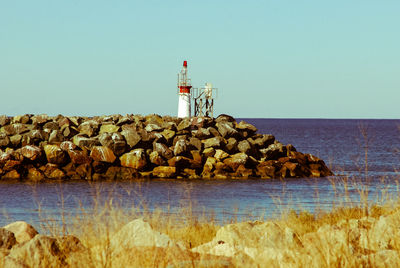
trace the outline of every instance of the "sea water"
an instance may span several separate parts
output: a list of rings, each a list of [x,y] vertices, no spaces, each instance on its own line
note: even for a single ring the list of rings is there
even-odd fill
[[[194,214],[203,215],[214,215],[216,220],[223,222],[235,217],[246,219],[272,218],[289,209],[309,211],[328,210],[335,206],[359,202],[360,196],[379,203],[386,195],[397,196],[400,164],[400,120],[285,119],[256,119],[246,118],[245,121],[255,125],[260,133],[273,134],[281,143],[294,145],[298,151],[315,155],[324,160],[336,175],[328,178],[273,179],[269,180],[254,179],[244,180],[168,180],[152,179],[132,181],[96,182],[77,181],[58,183],[41,183],[37,184],[0,182],[0,226],[16,220],[23,220],[37,226],[42,222],[51,219],[61,222],[61,214],[78,213],[83,210],[90,211],[96,204],[113,200],[113,206],[128,210],[133,206],[137,208],[146,207],[147,210],[160,209],[169,213],[178,213],[189,206]]]

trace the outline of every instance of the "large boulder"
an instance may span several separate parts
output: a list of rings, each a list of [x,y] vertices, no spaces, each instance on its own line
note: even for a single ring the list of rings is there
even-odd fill
[[[171,178],[176,176],[176,173],[177,171],[175,166],[158,166],[153,169],[152,173],[154,177],[165,178]]]
[[[65,151],[62,150],[59,145],[45,145],[44,147],[44,151],[48,162],[54,164],[60,164],[60,165],[64,164],[68,161],[68,157],[65,152]]]
[[[188,142],[182,138],[175,143],[174,149],[173,151],[175,156],[182,155],[188,155],[189,151],[188,150]]]
[[[39,169],[35,167],[29,167],[27,173],[26,178],[30,181],[35,182],[39,182],[45,180],[45,177],[42,171]]]
[[[110,247],[115,250],[131,249],[138,246],[145,247],[167,247],[172,246],[177,244],[168,237],[168,235],[160,233],[160,232],[153,230],[149,223],[145,222],[142,218],[140,218],[130,222],[125,225],[117,232],[111,237],[110,242]]]
[[[271,222],[262,223],[260,222],[241,222],[243,223],[229,224],[220,228],[217,232],[213,240],[209,242],[192,249],[192,251],[204,254],[210,254],[231,257],[240,257],[240,259],[248,259],[250,262],[255,261],[259,261],[261,255],[265,255],[265,250],[270,249],[278,249],[282,251],[297,245],[299,242],[296,235],[293,230],[287,227],[282,227],[275,223]]]
[[[223,122],[230,122],[235,123],[236,121],[233,117],[226,114],[222,114],[218,116],[215,120],[216,123]]]
[[[39,147],[31,145],[27,145],[27,146],[22,147],[20,151],[23,156],[28,159],[32,161],[33,161],[40,158],[42,154],[42,150]]]
[[[30,240],[38,234],[38,233],[33,226],[23,221],[17,221],[4,226],[3,228],[13,233],[14,233],[17,243],[22,243]]]
[[[191,127],[191,119],[189,118],[185,118],[178,124],[177,129],[177,131],[189,130]]]
[[[30,115],[26,114],[24,115],[17,115],[13,117],[11,122],[12,124],[19,123],[26,124],[30,122]]]
[[[89,120],[85,122],[84,122],[80,125],[79,125],[78,129],[81,134],[84,134],[90,137],[97,135],[98,130],[99,128],[99,124],[97,121],[93,120]]]
[[[227,138],[235,136],[237,136],[238,132],[233,126],[233,123],[229,122],[227,122],[223,121],[216,124],[217,129],[218,127],[218,132],[220,133],[222,137]]]
[[[100,126],[99,134],[106,133],[114,133],[119,131],[120,129],[120,127],[116,125],[112,124],[104,124]]]
[[[168,129],[164,129],[161,133],[166,141],[166,142],[170,144],[173,139],[174,139],[176,132],[173,130]]]
[[[286,148],[282,143],[276,142],[266,147],[268,148],[261,149],[259,150],[263,157],[264,158],[267,160],[276,160],[281,157],[286,156]]]
[[[208,147],[216,148],[220,148],[222,146],[223,142],[223,138],[219,137],[214,137],[202,141],[204,144],[204,148],[210,148]]]
[[[11,122],[11,118],[5,115],[0,115],[0,126],[3,126],[7,125]]]
[[[243,153],[247,154],[251,154],[252,146],[247,140],[243,140],[238,143],[238,150]]]
[[[126,143],[124,137],[119,133],[110,133],[106,132],[99,135],[99,140],[102,145],[111,149],[115,155],[120,155],[124,153],[126,149]]]
[[[244,153],[238,153],[233,155],[228,158],[227,158],[222,162],[225,164],[229,167],[234,171],[241,165],[245,166],[249,157]]]
[[[257,132],[257,128],[253,125],[245,122],[246,121],[241,121],[237,124],[236,125],[236,129],[242,130],[243,131],[247,131],[251,133],[255,133]]]
[[[137,170],[141,170],[142,169],[147,165],[146,154],[144,150],[142,149],[136,149],[124,154],[120,157],[121,166],[133,168]]]
[[[159,156],[159,153],[155,151],[154,151],[150,153],[149,158],[150,162],[155,165],[158,166],[165,166],[166,164],[166,162],[160,154]]]
[[[163,143],[159,143],[155,142],[154,144],[153,142],[153,151],[157,152],[159,155],[168,160],[174,156],[174,152],[170,149],[164,144]]]
[[[4,133],[1,133],[0,131],[0,148],[3,147],[5,148],[6,147],[10,144],[10,140],[8,136]]]
[[[103,146],[94,146],[91,151],[90,156],[94,161],[105,162],[109,163],[113,163],[115,161],[116,157],[111,149],[107,147]]]
[[[76,135],[75,135],[72,140],[74,144],[82,149],[85,149],[90,150],[95,146],[100,146],[101,144],[98,139],[94,137],[90,138],[87,137],[80,134]]]
[[[81,252],[85,252],[86,248],[82,244],[75,236],[68,236],[57,238],[41,235],[36,235],[34,238],[20,245],[13,247],[9,255],[4,259],[4,267],[66,267],[68,263],[68,257],[72,256]]]
[[[136,130],[132,129],[125,129],[127,130],[123,130],[121,133],[124,137],[127,143],[130,147],[130,148],[134,148],[141,140],[141,136]]]
[[[0,132],[4,132],[6,135],[10,136],[18,134],[22,134],[28,132],[34,128],[34,126],[32,125],[23,124],[19,123],[13,123],[15,124],[7,125],[3,126],[0,131]]]

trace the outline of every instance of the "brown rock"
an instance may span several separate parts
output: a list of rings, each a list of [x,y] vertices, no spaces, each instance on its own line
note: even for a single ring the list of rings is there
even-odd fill
[[[75,127],[65,126],[61,129],[61,134],[66,138],[70,138],[78,134],[79,132]]]
[[[49,163],[44,166],[40,167],[40,169],[43,173],[46,178],[50,179],[61,180],[65,178],[65,173],[61,170],[59,169],[58,165]]]
[[[114,133],[119,131],[120,129],[120,127],[113,124],[103,124],[100,128],[99,134],[106,133]]]
[[[26,124],[30,122],[30,115],[26,114],[24,115],[20,115],[14,116],[11,122],[12,124],[19,123]]]
[[[189,179],[199,179],[200,177],[200,176],[196,174],[196,170],[187,168],[185,168],[182,173],[182,175],[185,175],[183,176]]]
[[[202,144],[201,140],[195,137],[190,137],[188,145],[190,150],[197,150],[201,151],[202,149],[203,144]]]
[[[47,114],[41,114],[39,115],[35,115],[31,117],[31,119],[33,124],[42,125],[48,122],[49,118]]]
[[[281,171],[282,177],[293,177],[291,178],[297,177],[301,177],[302,174],[299,173],[299,167],[297,163],[293,163],[288,161],[283,164]]]
[[[99,126],[99,124],[97,121],[93,120],[89,120],[81,124],[78,128],[79,132],[82,134],[84,134],[90,137],[97,135],[98,130]]]
[[[44,151],[48,162],[54,164],[61,164],[59,165],[65,164],[68,160],[68,158],[65,152],[61,149],[59,145],[45,145],[44,147]]]
[[[78,150],[68,150],[68,154],[70,158],[72,163],[79,165],[84,164],[89,164],[91,163],[91,159],[88,155],[87,151],[86,150],[82,151]]]
[[[270,162],[272,161],[264,161],[266,162],[261,162],[256,168],[256,175],[260,176],[262,178],[274,178],[276,169],[274,165]]]
[[[27,146],[22,147],[20,151],[23,156],[28,159],[32,161],[33,161],[40,158],[42,154],[42,150],[39,147],[31,145],[27,145]]]
[[[234,118],[233,117],[226,114],[222,114],[218,116],[215,120],[216,123],[223,122],[232,122],[232,123],[236,122]]]
[[[202,153],[205,158],[212,157],[215,155],[216,150],[213,148],[212,147],[204,149]]]
[[[220,149],[217,149],[214,156],[217,160],[218,161],[222,161],[228,157],[229,157],[229,154],[224,151]]]
[[[199,128],[199,129],[192,131],[192,135],[197,138],[201,140],[206,139],[211,137],[213,135],[210,132],[210,130],[205,128]]]
[[[150,153],[149,158],[150,162],[158,166],[165,166],[167,163],[159,154],[158,152],[154,151]]]
[[[174,149],[173,151],[175,156],[182,155],[188,155],[189,151],[188,144],[185,139],[179,139],[175,144]]]
[[[77,147],[73,142],[69,141],[65,141],[61,143],[60,146],[61,149],[68,152],[68,151],[73,150],[75,150]]]
[[[8,136],[4,133],[0,133],[0,147],[6,147],[10,144],[10,140]]]
[[[250,154],[252,149],[252,147],[250,143],[246,140],[243,140],[238,143],[238,150],[243,153],[248,154]]]
[[[77,175],[84,179],[91,180],[92,174],[92,168],[90,164],[85,163],[78,166],[75,171],[76,171]]]
[[[261,149],[259,150],[263,157],[267,160],[275,160],[281,157],[286,156],[286,147],[284,147],[281,143],[277,142],[268,146],[268,148]]]
[[[211,148],[209,147],[216,148],[220,148],[223,142],[223,139],[220,137],[212,137],[214,138],[210,138],[202,141],[204,144],[204,148]]]
[[[11,118],[5,115],[0,115],[0,126],[3,126],[7,125],[11,122]]]
[[[109,163],[113,163],[115,161],[116,157],[111,149],[107,147],[103,146],[94,146],[91,151],[90,156],[94,161],[105,162]]]
[[[22,178],[21,177],[17,170],[12,170],[6,173],[6,174],[2,176],[2,179],[6,179],[15,180]]]
[[[257,132],[257,128],[253,125],[245,122],[246,121],[241,121],[237,124],[236,125],[236,129],[247,131],[252,133],[256,133]]]
[[[18,134],[11,136],[10,139],[11,144],[15,147],[18,147],[20,144],[22,139],[22,135]]]
[[[21,165],[21,161],[19,160],[10,160],[12,159],[5,161],[5,163],[3,167],[3,170],[6,171],[13,171],[11,170],[16,169]]]
[[[168,160],[168,159],[172,158],[174,154],[172,150],[168,148],[165,144],[159,143],[153,143],[153,151],[155,151],[164,158]]]
[[[254,174],[253,173],[252,169],[248,169],[243,165],[239,165],[234,174],[235,177],[239,177],[246,178],[250,177]]]
[[[47,132],[51,132],[53,130],[59,130],[60,128],[57,122],[50,121],[50,122],[45,123],[44,127],[43,125],[43,130]]]
[[[238,141],[234,138],[232,137],[227,140],[227,144],[225,145],[225,149],[231,154],[233,154],[238,152]]]
[[[113,151],[115,155],[120,155],[124,153],[126,149],[126,144],[125,140],[121,134],[119,133],[103,133],[99,135],[99,140],[102,145],[109,148]]]
[[[121,166],[133,168],[137,170],[140,170],[144,168],[147,164],[145,152],[143,149],[135,149],[131,151],[131,152],[123,154],[120,158]]]
[[[213,127],[208,127],[207,129],[211,135],[211,136],[216,137],[221,137],[220,131],[219,133],[218,130]]]
[[[34,167],[30,167],[28,170],[27,178],[28,180],[36,182],[43,181],[45,178],[44,174],[38,169]]]
[[[141,140],[141,136],[136,130],[130,129],[125,129],[127,130],[123,130],[121,133],[124,137],[127,143],[130,147],[130,148],[134,148]]]
[[[174,167],[176,167],[178,171],[182,170],[185,168],[189,168],[191,165],[191,159],[188,158],[183,156],[174,156],[174,157],[168,160],[168,165]]]
[[[83,149],[87,149],[90,150],[95,146],[99,146],[101,145],[98,139],[93,137],[94,138],[88,138],[79,134],[73,137],[73,143],[77,146]]]
[[[176,167],[170,166],[158,166],[154,168],[152,172],[153,174],[153,176],[161,178],[171,178],[176,176]]]
[[[3,132],[9,136],[15,135],[18,134],[22,134],[28,132],[33,129],[33,126],[31,125],[24,124],[18,123],[14,123],[16,124],[7,125],[2,127]]]
[[[248,156],[244,153],[237,153],[228,158],[226,158],[223,162],[228,166],[234,171],[241,165],[245,166],[248,159]]]
[[[202,157],[199,151],[197,151],[193,150],[192,152],[191,150],[192,159],[191,164],[191,168],[197,169],[202,168]]]
[[[216,124],[217,129],[218,127],[218,132],[220,133],[222,137],[226,138],[233,137],[238,135],[238,131],[237,130],[233,128],[233,123],[229,122],[220,122]]]
[[[201,176],[204,178],[209,178],[213,177],[213,175],[212,171],[213,171],[215,166],[217,162],[217,160],[213,157],[208,157],[203,167],[203,170]]]
[[[171,143],[173,140],[175,136],[175,134],[176,132],[172,130],[168,129],[164,129],[161,133],[165,139],[168,144],[172,144]]]
[[[105,175],[107,178],[108,179],[121,179],[126,180],[136,178],[138,175],[136,170],[132,168],[112,166],[108,168],[105,174]]]
[[[185,118],[178,124],[177,129],[178,131],[187,130],[189,130],[191,126],[191,123],[190,118]]]

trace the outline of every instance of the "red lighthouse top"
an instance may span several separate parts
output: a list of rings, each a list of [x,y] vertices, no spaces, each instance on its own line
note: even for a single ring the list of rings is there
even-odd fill
[[[187,67],[187,61],[184,61],[183,64],[184,67]]]

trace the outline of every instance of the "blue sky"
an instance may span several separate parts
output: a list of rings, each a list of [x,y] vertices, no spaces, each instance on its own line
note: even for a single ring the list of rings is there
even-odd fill
[[[12,115],[30,113],[64,114],[68,115],[145,114],[177,115],[176,76],[184,60],[188,60],[190,77],[194,86],[201,87],[208,81],[220,89],[215,105],[216,114],[227,113],[237,117],[284,118],[399,118],[400,84],[400,0],[349,0],[324,1],[318,0],[290,1],[286,0],[242,1],[137,1],[45,0],[25,1],[0,1],[0,87],[1,97],[0,114]]]

